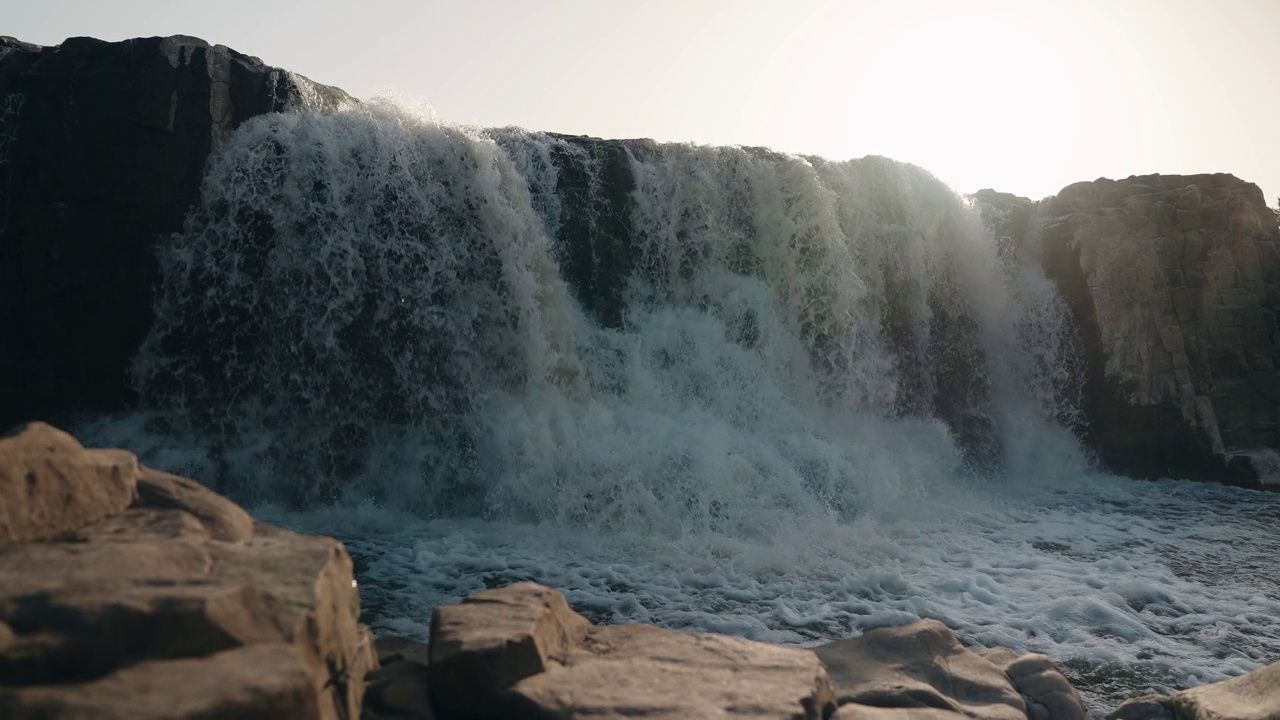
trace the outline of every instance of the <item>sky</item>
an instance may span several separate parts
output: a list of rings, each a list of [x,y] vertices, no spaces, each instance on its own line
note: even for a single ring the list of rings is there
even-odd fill
[[[350,0],[185,2],[140,0],[0,0],[0,33],[48,46],[79,34],[114,40],[137,36],[186,34],[223,44],[364,98],[393,93],[430,106],[442,120],[484,126],[515,126],[612,138],[639,137],[722,145],[755,145],[837,159],[882,155],[921,165],[962,193],[988,187],[1040,199],[1075,181],[1153,173],[1229,172],[1260,185],[1274,206],[1280,185],[1280,0],[780,0],[457,0]]]

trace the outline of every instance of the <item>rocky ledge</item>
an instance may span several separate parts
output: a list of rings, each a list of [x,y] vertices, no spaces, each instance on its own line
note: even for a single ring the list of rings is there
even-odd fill
[[[0,717],[113,719],[232,718],[345,719],[359,717],[365,674],[377,664],[369,630],[358,623],[359,603],[351,560],[340,543],[330,538],[302,536],[253,520],[241,508],[195,482],[140,466],[133,454],[118,450],[86,450],[72,437],[48,425],[33,422],[0,439]]]

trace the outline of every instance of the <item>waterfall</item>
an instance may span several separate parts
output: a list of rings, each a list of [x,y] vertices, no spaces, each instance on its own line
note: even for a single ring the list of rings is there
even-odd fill
[[[865,507],[875,488],[1000,473],[1011,461],[1024,462],[1049,433],[1071,444],[1059,416],[1071,352],[1066,311],[1034,262],[997,243],[978,209],[920,168],[876,157],[839,163],[757,149],[614,141],[447,125],[384,101],[331,114],[300,113],[258,117],[241,127],[211,158],[199,203],[182,232],[162,247],[156,326],[137,357],[134,376],[144,399],[175,431],[207,438],[207,476],[227,491],[298,506],[369,497],[429,515],[476,515],[680,533],[695,529],[768,534],[781,516],[848,516]]]

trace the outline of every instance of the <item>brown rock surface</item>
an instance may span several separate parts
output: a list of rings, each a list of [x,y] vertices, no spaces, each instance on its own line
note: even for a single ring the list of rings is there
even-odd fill
[[[1275,663],[1260,670],[1229,680],[1188,689],[1168,697],[1149,696],[1128,701],[1106,717],[1116,720],[1280,720],[1280,663]]]
[[[433,621],[430,656],[432,693],[440,711],[484,717],[563,718],[822,718],[834,708],[834,699],[823,664],[811,651],[779,647],[726,636],[676,632],[650,626],[629,625],[596,627],[571,611],[558,592],[528,582],[478,594],[456,605],[439,608]],[[489,674],[487,678],[463,674],[461,668]]]
[[[329,538],[304,536],[253,521],[242,509],[192,481],[139,467],[132,455],[119,451],[86,451],[67,434],[34,424],[21,433],[0,439],[0,470],[25,484],[28,464],[54,479],[78,478],[80,485],[39,481],[30,486],[51,496],[28,493],[26,507],[51,507],[75,486],[72,506],[88,508],[70,515],[45,513],[23,517],[26,537],[59,537],[55,542],[0,543],[0,715],[7,717],[223,717],[358,718],[365,673],[377,665],[368,630],[358,624],[359,602],[353,581],[351,560],[339,543]],[[125,487],[133,504],[119,502]]]

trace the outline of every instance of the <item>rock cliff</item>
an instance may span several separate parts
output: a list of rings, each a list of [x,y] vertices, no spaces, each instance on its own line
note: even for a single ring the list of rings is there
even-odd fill
[[[1280,447],[1280,337],[1275,316],[1280,304],[1280,230],[1258,187],[1226,174],[1188,176],[1146,176],[1078,183],[1039,203],[985,190],[976,197],[1001,217],[1003,233],[1023,251],[1039,253],[1047,275],[1055,282],[1074,315],[1084,373],[1085,440],[1108,470],[1129,476],[1187,478],[1263,486],[1280,480],[1275,449]]]
[[[125,376],[127,365],[151,326],[156,264],[152,252],[155,242],[178,230],[197,195],[209,151],[241,123],[257,115],[293,108],[332,109],[350,100],[346,94],[232,50],[193,38],[176,36],[109,43],[90,38],[71,38],[56,47],[40,47],[0,36],[0,369],[0,428],[37,417],[56,421],[76,412],[117,410],[134,398]]]

